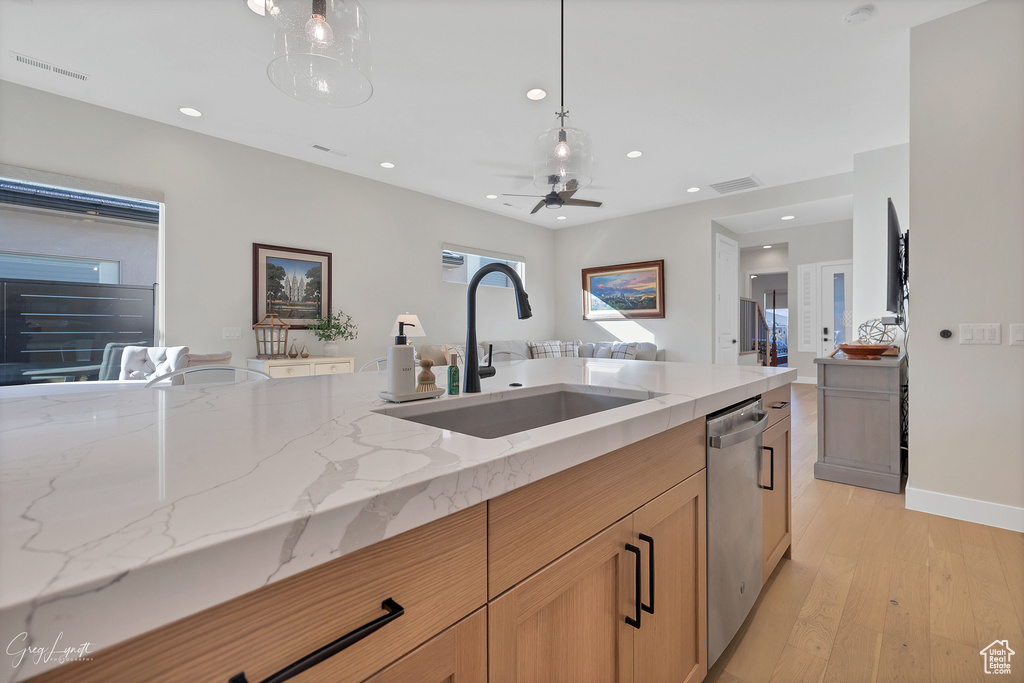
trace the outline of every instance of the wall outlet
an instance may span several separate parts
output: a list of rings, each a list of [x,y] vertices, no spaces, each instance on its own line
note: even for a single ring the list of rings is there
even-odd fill
[[[223,327],[223,339],[241,339],[241,327]]]
[[[1019,345],[1024,346],[1024,324],[1009,324],[1009,345]]]
[[[997,345],[1001,344],[1001,326],[998,322],[989,324],[960,324],[960,345]]]

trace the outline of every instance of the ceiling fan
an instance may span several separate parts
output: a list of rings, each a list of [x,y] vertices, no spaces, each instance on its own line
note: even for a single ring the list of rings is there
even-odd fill
[[[565,183],[562,191],[556,193],[555,189],[560,182],[559,176],[549,176],[548,180],[552,187],[552,191],[546,195],[534,195],[506,194],[502,196],[535,197],[542,198],[530,213],[534,214],[542,208],[558,209],[564,206],[577,206],[600,207],[603,202],[571,198],[578,188],[577,180],[573,179]]]

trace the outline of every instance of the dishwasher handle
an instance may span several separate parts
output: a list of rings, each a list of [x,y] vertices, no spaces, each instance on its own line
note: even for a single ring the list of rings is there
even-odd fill
[[[763,432],[766,426],[769,414],[763,411],[755,411],[754,414],[759,419],[740,430],[724,434],[709,437],[709,447],[717,449],[726,448],[750,439]]]

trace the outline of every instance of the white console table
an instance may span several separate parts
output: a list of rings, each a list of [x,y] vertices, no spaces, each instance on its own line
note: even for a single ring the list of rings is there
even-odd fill
[[[247,367],[251,369],[260,370],[267,373],[273,378],[312,376],[347,373],[354,372],[354,357],[339,357],[317,356],[310,355],[306,358],[299,357],[291,358],[260,359],[255,357],[247,359]]]

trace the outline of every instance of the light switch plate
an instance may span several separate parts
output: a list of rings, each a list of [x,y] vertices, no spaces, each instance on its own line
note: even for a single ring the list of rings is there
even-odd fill
[[[998,323],[976,324],[960,324],[960,345],[997,345],[1001,344],[1001,325]]]
[[[1024,324],[1009,324],[1009,345],[1019,345],[1024,346]]]
[[[241,327],[222,327],[223,333],[223,339],[241,339]]]

